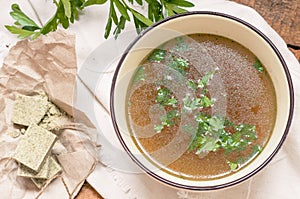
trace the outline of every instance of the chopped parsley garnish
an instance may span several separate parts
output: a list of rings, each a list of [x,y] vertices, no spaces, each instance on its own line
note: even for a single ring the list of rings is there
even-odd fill
[[[187,86],[193,90],[194,91],[196,91],[198,86],[197,83],[194,82],[196,81],[190,80],[187,81]]]
[[[257,57],[253,65],[256,70],[257,68],[257,71],[262,73],[264,70],[264,68],[262,64],[258,58]]]
[[[240,165],[235,162],[226,161],[228,162],[226,162],[229,166],[231,171],[236,171],[234,170],[238,169],[239,166]]]
[[[191,80],[191,79],[187,81],[187,86],[193,90],[194,91],[196,91],[198,89],[203,89],[202,92],[204,94],[208,92],[208,89],[206,88],[209,84],[209,81],[213,78],[213,74],[214,75],[216,71],[214,70],[209,72],[200,79],[197,81]]]
[[[197,155],[205,152],[215,151],[219,149],[223,149],[226,155],[227,154],[234,151],[241,151],[245,150],[251,143],[258,138],[255,131],[255,126],[247,124],[241,124],[234,126],[234,132],[230,132],[226,129],[230,126],[224,125],[231,123],[226,122],[225,118],[217,116],[212,116],[204,113],[200,113],[194,118],[198,123],[198,127],[197,132],[194,137],[189,147],[189,151],[195,150]]]
[[[156,102],[164,106],[173,106],[175,107],[177,103],[177,101],[174,96],[171,95],[171,91],[167,88],[159,88],[157,94],[156,98]]]
[[[159,87],[158,92],[157,90],[156,102],[162,106],[163,107],[169,106],[172,107],[176,107],[177,105],[177,101],[175,97],[173,95],[172,97],[171,91],[167,88],[165,88]],[[160,117],[161,123],[158,125],[154,125],[154,130],[159,133],[160,132],[161,132],[164,127],[168,127],[173,125],[176,124],[176,119],[180,117],[179,111],[176,109],[169,111],[164,115]]]
[[[186,72],[189,66],[189,64],[187,60],[182,58],[172,56],[167,65],[167,66],[172,68],[177,71],[183,75],[186,75]]]
[[[166,55],[166,52],[164,50],[160,49],[155,49],[151,54],[148,59],[153,62],[159,62],[165,59]]]
[[[262,148],[257,144],[256,144],[252,146],[251,150],[252,150],[250,155],[249,156],[245,158],[239,157],[238,160],[234,161],[230,161],[226,160],[228,161],[226,162],[229,166],[232,172],[233,171],[234,171],[238,169],[243,162],[246,162],[261,152]]]
[[[169,127],[176,124],[176,120],[178,119],[180,115],[179,116],[179,111],[177,110],[172,110],[168,112],[165,115],[161,116],[160,121],[161,119],[161,124],[157,125],[154,125],[154,130],[158,133],[160,133],[164,128],[165,127]]]
[[[214,100],[207,97],[208,96],[204,96],[197,98],[192,98],[188,96],[186,96],[183,100],[184,104],[184,108],[189,111],[193,111],[197,109],[203,109],[201,108],[211,107],[213,105],[214,101]]]
[[[206,87],[209,83],[209,82],[212,78],[215,73],[215,70],[209,72],[201,78],[198,82],[198,88],[202,88]]]

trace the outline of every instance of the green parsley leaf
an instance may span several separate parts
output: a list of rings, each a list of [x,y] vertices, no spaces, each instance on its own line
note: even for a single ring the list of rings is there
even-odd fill
[[[167,64],[168,66],[169,67],[170,67],[177,71],[183,75],[187,74],[186,73],[187,68],[188,70],[189,65],[188,61],[186,59],[175,57],[172,56],[172,57]]]
[[[104,37],[107,38],[109,36],[112,26],[112,20],[113,19],[109,18],[106,25],[105,29],[105,33]]]
[[[71,5],[70,0],[61,0],[61,1],[63,5],[64,11],[66,12],[64,12],[66,17],[69,18],[71,18]]]
[[[215,100],[213,99],[211,99],[206,96],[202,96],[201,98],[200,96],[200,107],[203,108],[210,107],[214,104]]]
[[[195,5],[193,3],[183,0],[169,0],[169,3],[176,4],[177,6],[186,7],[192,7]]]
[[[264,71],[264,68],[262,64],[258,58],[256,58],[255,63],[253,65],[256,70],[261,73]]]
[[[197,87],[196,83],[192,80],[188,80],[187,82],[187,86],[193,90],[194,91],[196,91]]]
[[[168,127],[172,126],[176,124],[177,120],[179,117],[180,116],[178,110],[172,110],[168,112],[165,115],[161,116],[160,121],[161,119],[161,124],[157,125],[154,125],[154,129],[156,132],[160,132],[162,131],[164,127]]]
[[[198,129],[196,134],[193,138],[188,148],[190,151],[195,149],[195,153],[200,155],[205,152],[215,151],[219,149],[224,149],[224,153],[227,154],[234,151],[240,151],[244,150],[251,145],[253,141],[257,139],[257,135],[255,131],[255,126],[247,124],[240,124],[236,126],[232,122],[225,118],[217,116],[213,116],[206,114],[200,112],[200,113],[196,115],[195,120],[198,124]],[[258,145],[254,145],[252,148],[252,152],[250,156],[244,161],[252,157],[261,151],[261,147]],[[232,126],[236,127],[235,128],[235,133],[228,133],[225,129]]]
[[[143,15],[133,9],[130,9],[130,10],[132,13],[134,17],[147,26],[150,26],[154,23],[149,19],[147,18]]]
[[[252,151],[249,157],[249,159],[253,158],[254,157],[260,153],[262,151],[262,147],[257,144],[256,144],[251,148],[252,150]]]
[[[17,24],[21,26],[28,27],[35,27],[36,29],[40,29],[40,27],[31,19],[21,10],[18,4],[12,4],[11,9],[12,7],[12,12],[10,12],[10,16],[11,15],[14,20],[15,18]]]
[[[153,62],[159,62],[165,59],[166,55],[166,52],[164,50],[160,49],[155,49],[151,54],[148,59],[149,60]]]
[[[188,11],[182,8],[183,7],[191,7],[195,6],[191,3],[187,1],[183,0],[170,0],[166,1],[162,1],[162,4],[166,11],[168,17],[173,15],[182,13]]]
[[[6,25],[5,28],[10,31],[10,32],[14,34],[18,34],[18,38],[22,39],[24,38],[31,37],[35,38],[39,36],[40,33],[39,32],[35,32],[22,29],[19,28],[15,26],[10,26]]]
[[[169,15],[180,14],[186,12],[187,12],[187,10],[179,7],[177,5],[173,4],[169,4],[165,6],[171,11],[171,14]]]
[[[159,22],[158,21],[163,19],[164,18],[163,11],[163,7],[161,3],[159,1],[155,0],[147,0],[148,6],[148,17],[151,21],[155,22]]]
[[[159,88],[158,91],[156,98],[156,102],[164,106],[171,106],[175,107],[177,103],[177,101],[174,96],[171,96],[171,91],[167,88]]]
[[[184,108],[189,111],[193,111],[197,109],[201,109],[203,108],[210,107],[214,104],[214,100],[211,99],[206,96],[203,96],[199,98],[191,98],[190,96],[186,96],[183,100],[184,104]]]
[[[163,130],[164,126],[165,125],[154,125],[154,130],[158,133],[159,133]]]
[[[85,1],[81,8],[82,8],[94,5],[99,5],[103,4],[107,2],[107,0],[88,0],[86,1]]]
[[[233,171],[237,170],[239,165],[237,163],[228,161],[226,162],[229,166],[231,171]]]
[[[116,6],[121,14],[126,20],[130,21],[130,17],[129,16],[126,8],[126,4],[124,5],[122,4],[124,3],[118,0],[112,0],[113,2]]]
[[[215,70],[210,72],[209,72],[202,77],[198,82],[198,88],[202,88],[206,87],[209,83],[209,82],[213,77],[214,73],[215,75]]]
[[[110,4],[110,8],[109,19],[110,17],[113,21],[115,25],[118,25],[118,19],[115,9],[113,5],[113,3],[111,0]],[[108,32],[110,32],[109,30]],[[105,38],[107,38],[106,36]]]
[[[137,11],[131,6],[134,2],[133,0],[129,0],[129,4],[122,0],[110,0],[110,10],[107,22],[105,28],[105,32],[104,36],[106,39],[110,35],[112,27],[112,20],[116,26],[113,32],[116,38],[124,29],[126,22],[131,20],[129,15],[129,11],[131,14],[138,33],[155,22],[159,21],[166,17],[187,11],[181,7],[190,7],[194,5],[187,1],[170,0],[166,1],[154,0],[145,0],[148,6],[148,16],[145,16]],[[62,25],[65,29],[69,28],[70,23],[74,23],[75,19],[78,19],[78,11],[80,11],[87,7],[95,5],[101,5],[107,3],[107,0],[56,0],[52,2],[56,5],[56,10],[52,17],[47,21],[45,26],[40,27],[24,13],[20,9],[18,4],[13,4],[12,9],[11,16],[16,20],[15,25],[20,27],[17,28],[35,32],[37,29],[39,33],[29,33],[25,31],[18,31],[14,30],[10,32],[14,34],[19,34],[19,38],[24,38],[28,37],[35,38],[42,34],[48,34],[49,32],[56,31],[59,25]],[[139,5],[143,5],[143,0],[134,0]],[[116,9],[119,15],[119,20],[117,16]],[[9,31],[14,28],[8,28]],[[164,13],[168,13],[165,17]],[[12,27],[11,25],[6,27]]]
[[[212,131],[217,132],[220,130],[223,130],[225,128],[224,123],[224,119],[222,117],[212,116],[209,120],[209,124],[211,127]]]
[[[204,143],[196,150],[195,154],[200,155],[203,153],[207,153],[208,152],[217,150],[219,147],[218,143],[217,145],[217,140],[213,137],[209,136],[205,136],[203,140],[204,140]]]
[[[126,18],[122,15],[123,16],[120,16],[118,25],[116,27],[113,33],[115,36],[115,40],[121,32],[123,30],[124,30],[126,22]]]
[[[197,131],[197,128],[189,124],[187,124],[183,126],[182,129],[183,131],[189,133],[193,133]]]
[[[143,5],[143,4],[142,0],[135,0],[135,3],[136,1],[139,5]],[[133,0],[128,0],[132,5],[134,3]]]
[[[177,118],[178,118],[179,114],[178,110],[172,110],[168,112],[167,111],[166,115],[162,116],[161,118],[162,124],[164,124],[166,126],[174,125],[175,123],[174,119]]]

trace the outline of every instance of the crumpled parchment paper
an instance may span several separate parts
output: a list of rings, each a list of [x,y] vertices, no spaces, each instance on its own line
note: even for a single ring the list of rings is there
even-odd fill
[[[11,49],[8,55],[4,60],[2,68],[0,68],[0,172],[0,198],[12,198],[16,199],[20,198],[74,198],[80,189],[85,180],[94,169],[97,162],[97,151],[99,147],[96,144],[96,129],[84,113],[74,108],[73,103],[77,68],[75,46],[75,36],[62,31],[58,31],[41,37],[37,40],[31,41],[26,40],[20,41]],[[58,134],[58,140],[54,146],[52,151],[56,156],[63,170],[61,174],[44,189],[40,190],[27,178],[17,176],[17,162],[11,158],[19,140],[21,139],[22,135],[17,138],[13,138],[7,134],[16,127],[11,123],[12,110],[16,94],[33,95],[37,94],[41,91],[45,91],[52,102],[74,118],[62,124],[61,129]]]

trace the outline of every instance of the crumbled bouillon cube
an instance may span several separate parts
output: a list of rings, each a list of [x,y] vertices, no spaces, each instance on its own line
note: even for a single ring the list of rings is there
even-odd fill
[[[48,98],[44,96],[39,95],[35,96],[33,96],[17,95],[15,103],[13,108],[12,121],[13,123],[21,125],[28,126],[33,123],[34,124],[38,124],[42,119],[49,108],[48,103]]]
[[[44,160],[48,154],[56,140],[57,136],[49,131],[43,128],[36,125],[37,124],[33,124],[29,126],[21,140],[18,144],[14,154],[13,157],[16,160],[20,163],[24,165],[37,172],[39,171]]]
[[[18,176],[26,177],[31,178],[48,178],[49,172],[49,166],[50,156],[47,156],[44,161],[39,172],[36,172],[31,169],[27,167],[22,164],[19,164],[18,171]]]

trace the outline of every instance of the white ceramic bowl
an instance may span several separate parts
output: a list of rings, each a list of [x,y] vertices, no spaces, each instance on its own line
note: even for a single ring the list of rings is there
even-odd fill
[[[114,76],[111,91],[111,114],[115,130],[119,139],[125,150],[134,162],[142,168],[149,175],[162,182],[175,187],[193,190],[209,190],[222,188],[237,184],[247,179],[255,174],[268,164],[281,147],[287,135],[292,119],[294,103],[293,90],[291,79],[286,63],[274,44],[259,30],[250,24],[236,17],[220,13],[199,11],[187,13],[166,19],[154,25],[146,30],[135,39],[124,53],[119,62]],[[183,179],[167,173],[159,169],[144,156],[137,147],[130,135],[126,120],[126,92],[132,76],[135,70],[143,59],[154,49],[165,42],[175,37],[195,33],[201,33],[219,35],[234,40],[247,48],[254,53],[266,68],[273,82],[276,94],[277,106],[277,112],[275,126],[271,136],[268,142],[261,153],[250,163],[244,168],[239,171],[227,176],[217,179],[201,181]]]

